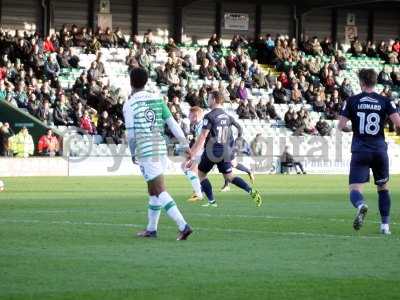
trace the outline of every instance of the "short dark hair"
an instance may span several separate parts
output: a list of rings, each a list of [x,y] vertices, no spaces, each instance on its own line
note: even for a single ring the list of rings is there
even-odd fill
[[[148,74],[146,70],[142,68],[137,67],[137,68],[132,69],[130,73],[130,78],[131,86],[136,89],[140,89],[144,88],[148,80]]]
[[[223,104],[224,102],[224,97],[221,92],[218,91],[218,90],[215,90],[211,91],[211,94],[215,102],[215,103],[219,104]]]
[[[377,83],[377,74],[374,69],[361,69],[358,74],[359,79],[361,84],[362,84],[368,87],[374,87]]]

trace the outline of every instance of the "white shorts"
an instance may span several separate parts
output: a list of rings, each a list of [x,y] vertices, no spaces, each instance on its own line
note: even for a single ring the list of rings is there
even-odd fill
[[[160,157],[149,157],[143,158],[139,160],[139,166],[142,174],[146,182],[153,180],[157,177],[164,174],[168,166],[168,162],[169,162],[168,158],[166,156],[162,156]]]

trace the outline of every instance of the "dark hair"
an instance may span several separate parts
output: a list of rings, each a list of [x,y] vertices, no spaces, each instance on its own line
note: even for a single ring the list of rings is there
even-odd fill
[[[131,86],[135,89],[140,89],[144,88],[148,80],[148,74],[146,70],[138,67],[131,70],[130,74],[130,78]]]
[[[361,69],[358,74],[359,79],[361,84],[365,85],[367,87],[374,87],[377,83],[377,74],[374,69]]]
[[[224,103],[224,99],[223,94],[216,90],[212,90],[214,91],[211,91],[211,94],[216,104],[222,104]]]

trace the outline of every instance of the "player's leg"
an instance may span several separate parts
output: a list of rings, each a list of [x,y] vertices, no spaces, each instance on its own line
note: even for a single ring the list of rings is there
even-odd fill
[[[251,184],[254,184],[255,178],[254,174],[251,170],[251,169],[247,167],[243,164],[237,161],[237,157],[235,160],[236,161],[235,164],[232,164],[234,168],[245,173],[249,176]]]
[[[164,175],[160,175],[153,180],[153,181],[149,182],[149,192],[152,194],[158,195],[159,202],[162,208],[163,207],[167,214],[177,225],[179,229],[180,233],[177,239],[180,240],[185,240],[192,232],[190,227],[185,220],[172,197],[170,195],[166,190],[164,180]]]
[[[381,218],[380,231],[383,234],[391,234],[389,225],[390,223],[390,217],[391,199],[388,187],[389,175],[389,161],[387,153],[376,153],[374,156],[374,162],[372,168],[375,184],[377,185],[378,201],[379,210]]]
[[[138,233],[138,237],[147,237],[156,236],[156,232],[161,208],[164,208],[168,216],[176,222],[180,232],[178,239],[185,239],[193,232],[183,217],[172,198],[166,190],[163,173],[164,173],[164,169],[167,164],[166,158],[161,158],[157,161],[149,160],[141,163],[140,166],[142,172],[147,182],[148,188],[148,192],[150,196],[148,215],[148,225],[146,230]]]
[[[229,192],[230,190],[230,185],[229,187],[230,183],[229,180],[224,176],[223,175],[224,179],[224,185],[221,189],[221,192]],[[233,154],[232,157],[232,161],[231,159],[232,168],[236,168],[237,164],[238,164],[237,161],[236,156],[235,158]]]
[[[362,192],[363,184],[369,181],[369,174],[371,157],[370,153],[353,153],[350,165],[349,186],[349,197],[352,204],[357,210],[356,215],[353,222],[353,229],[358,230],[363,226],[366,215],[368,211],[368,207],[365,202]]]
[[[153,175],[154,169],[150,167],[150,163],[147,161],[142,161],[139,166],[142,174],[144,178],[147,183],[149,197],[148,208],[148,224],[145,230],[137,233],[137,237],[149,238],[153,238],[157,237],[158,222],[160,217],[161,209],[161,204],[156,194],[152,192],[151,187],[151,183]]]
[[[244,180],[240,177],[238,176],[234,176],[232,172],[232,166],[231,162],[227,162],[223,161],[217,164],[219,172],[223,174],[225,179],[227,180],[241,189],[247,192],[255,202],[257,207],[261,206],[262,205],[262,201],[261,196],[258,191],[254,189]]]
[[[214,197],[212,185],[207,177],[208,172],[210,172],[215,164],[210,160],[209,160],[205,153],[201,156],[201,160],[198,166],[198,173],[200,180],[202,190],[205,194],[208,200],[207,204],[202,206],[208,206],[217,207],[216,201]]]
[[[187,179],[188,179],[192,186],[194,192],[192,196],[188,199],[189,202],[193,202],[202,200],[203,198],[200,181],[198,174],[197,168],[198,164],[195,162],[193,162],[192,166],[189,168],[186,167],[185,163],[182,163],[182,169]]]

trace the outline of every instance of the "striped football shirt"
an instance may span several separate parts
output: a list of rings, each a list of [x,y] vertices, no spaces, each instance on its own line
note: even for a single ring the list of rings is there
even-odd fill
[[[126,130],[134,130],[134,134],[136,143],[136,153],[134,154],[138,159],[147,157],[162,156],[167,155],[167,149],[165,135],[165,126],[166,120],[172,116],[169,109],[161,96],[144,91],[140,91],[131,95],[125,103],[123,108]]]

